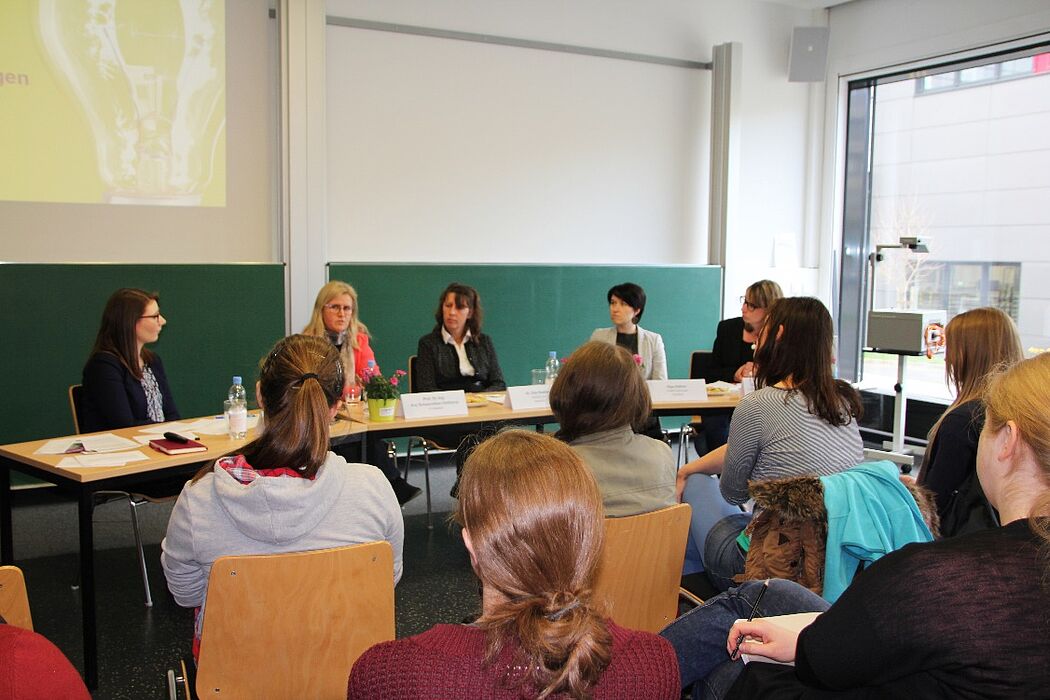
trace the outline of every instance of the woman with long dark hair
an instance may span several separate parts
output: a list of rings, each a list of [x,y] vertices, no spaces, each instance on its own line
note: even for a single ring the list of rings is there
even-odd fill
[[[847,383],[832,377],[833,328],[830,314],[819,300],[808,297],[791,297],[775,301],[761,330],[755,355],[756,391],[744,397],[733,413],[728,443],[681,468],[676,479],[680,499],[693,505],[694,517],[687,560],[699,559],[714,584],[725,591],[733,575],[743,572],[744,551],[737,539],[751,517],[740,512],[711,522],[711,513],[722,514],[726,504],[739,505],[748,501],[748,481],[807,475],[823,476],[850,468],[863,460],[863,447],[857,420],[861,413],[860,395]],[[717,482],[710,475],[722,475]]]
[[[649,633],[623,629],[605,617],[592,592],[602,553],[604,530],[601,494],[590,471],[570,448],[554,438],[530,431],[506,430],[481,443],[466,461],[454,520],[463,527],[463,539],[482,587],[482,615],[471,625],[438,625],[423,634],[374,646],[357,661],[349,678],[348,699],[440,697],[449,700],[544,698],[642,698],[676,700],[680,693],[672,649],[665,641]]]
[[[181,606],[198,608],[195,647],[199,636],[209,574],[214,561],[221,556],[305,551],[382,540],[389,541],[393,549],[395,581],[400,578],[404,522],[393,491],[378,470],[367,464],[350,464],[329,450],[329,423],[340,405],[344,379],[341,357],[328,340],[294,334],[279,341],[262,362],[256,391],[259,404],[266,412],[266,429],[237,455],[223,457],[200,471],[185,487],[175,504],[162,545],[162,563],[170,591]]]
[[[81,432],[93,432],[180,419],[160,356],[145,347],[157,341],[167,321],[160,312],[158,294],[134,288],[122,288],[113,293],[107,301],[92,352],[83,369],[83,392],[78,414]]]

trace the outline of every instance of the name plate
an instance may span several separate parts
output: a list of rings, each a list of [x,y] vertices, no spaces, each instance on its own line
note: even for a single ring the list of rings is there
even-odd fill
[[[512,410],[521,410],[542,409],[549,410],[549,397],[550,385],[527,385],[508,387],[505,394],[504,406]]]
[[[706,388],[706,383],[704,379],[686,379],[684,380],[651,380],[647,381],[651,399],[654,403],[695,402],[706,402],[708,398]]]
[[[410,420],[427,418],[467,416],[468,412],[464,391],[460,390],[449,391],[427,392],[402,394],[398,403],[398,415]]]

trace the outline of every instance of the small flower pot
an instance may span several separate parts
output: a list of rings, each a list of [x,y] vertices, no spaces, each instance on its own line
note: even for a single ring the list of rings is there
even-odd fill
[[[388,399],[374,399],[370,398],[367,400],[369,411],[369,420],[372,422],[388,422],[394,420],[398,398]]]

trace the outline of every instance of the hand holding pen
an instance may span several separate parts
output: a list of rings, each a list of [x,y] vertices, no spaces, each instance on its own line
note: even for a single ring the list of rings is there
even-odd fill
[[[756,598],[749,615],[747,619],[748,623],[752,622],[759,605],[769,586],[769,579],[766,579]],[[744,641],[746,634],[742,632],[738,634],[735,645],[730,650],[730,658],[735,661],[738,657],[740,653],[740,646]],[[733,638],[732,629],[729,636],[730,641]],[[737,625],[735,623],[733,629],[736,629]]]
[[[795,660],[798,632],[779,627],[766,620],[760,619],[753,619],[763,596],[770,582],[766,580],[757,597],[747,621],[737,621],[729,632],[727,643],[727,651],[734,661],[743,653],[752,654],[783,662],[791,662]]]

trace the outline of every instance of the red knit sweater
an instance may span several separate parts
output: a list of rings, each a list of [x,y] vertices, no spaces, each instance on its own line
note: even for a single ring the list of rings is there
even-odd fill
[[[441,624],[417,636],[376,645],[359,658],[352,669],[348,685],[348,700],[438,697],[448,700],[518,700],[523,697],[519,688],[502,684],[514,649],[505,649],[496,662],[483,666],[486,636],[483,630],[471,626]],[[679,671],[673,649],[666,640],[654,634],[621,628],[610,621],[608,625],[612,638],[612,658],[594,691],[594,700],[678,700],[680,693]]]

